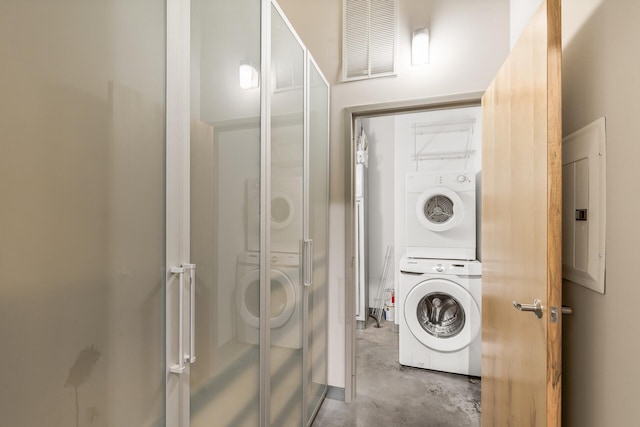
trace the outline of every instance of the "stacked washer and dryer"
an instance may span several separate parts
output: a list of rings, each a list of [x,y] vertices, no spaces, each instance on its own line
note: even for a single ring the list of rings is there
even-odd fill
[[[481,263],[476,260],[476,189],[475,174],[467,171],[430,173],[422,172],[406,174],[406,233],[407,239],[406,256],[400,260],[399,303],[399,361],[402,365],[473,376],[481,376]]]
[[[300,270],[300,238],[302,227],[302,179],[298,177],[277,177],[272,180],[271,209],[271,309],[271,345],[296,349],[302,348],[302,300],[303,294]],[[238,341],[256,345],[260,343],[260,262],[259,258],[260,242],[259,237],[260,215],[260,187],[258,179],[250,179],[246,181],[247,251],[239,256],[237,262],[236,302]]]

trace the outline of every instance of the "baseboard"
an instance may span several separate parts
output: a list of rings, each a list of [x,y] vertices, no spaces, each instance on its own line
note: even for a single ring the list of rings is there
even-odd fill
[[[393,331],[396,333],[400,332],[399,331],[399,324],[395,323],[393,327]]]
[[[345,388],[332,386],[328,385],[327,391],[326,398],[334,400],[343,401],[345,401]]]

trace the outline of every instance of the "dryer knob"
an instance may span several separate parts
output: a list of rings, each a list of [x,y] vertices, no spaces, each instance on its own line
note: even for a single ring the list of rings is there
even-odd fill
[[[437,272],[441,273],[445,271],[445,269],[443,265],[442,264],[438,264],[438,265],[434,267],[434,270]]]
[[[278,259],[278,257],[276,256],[272,256],[271,259],[271,263],[273,264],[277,263]]]
[[[466,181],[467,181],[467,180],[466,176],[462,175],[459,175],[457,178],[458,182],[462,183]]]

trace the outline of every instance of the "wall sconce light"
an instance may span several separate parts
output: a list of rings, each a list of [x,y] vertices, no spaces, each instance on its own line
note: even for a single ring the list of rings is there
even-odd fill
[[[245,90],[258,88],[259,84],[258,73],[257,69],[249,62],[242,61],[240,65],[239,70],[239,75],[240,87]]]
[[[412,43],[412,65],[420,65],[429,63],[429,32],[427,28],[421,28],[413,32]]]

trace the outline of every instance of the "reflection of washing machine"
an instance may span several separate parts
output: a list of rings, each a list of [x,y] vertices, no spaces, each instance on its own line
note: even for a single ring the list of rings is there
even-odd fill
[[[271,341],[273,345],[297,349],[302,348],[302,291],[300,277],[299,254],[272,253],[271,262]],[[237,328],[239,341],[255,344],[259,344],[260,318],[260,280],[259,253],[250,252],[239,256],[237,266],[236,306],[238,315]]]
[[[406,226],[407,244],[406,253],[408,257],[472,260],[476,258],[476,191],[473,173],[463,172],[440,172],[436,173],[410,173],[406,175]]]
[[[298,177],[274,177],[272,181],[271,202],[271,251],[297,253],[301,250],[300,245],[302,237],[302,179]],[[247,184],[247,206],[248,212],[247,247],[248,251],[260,251],[259,231],[260,217],[260,185],[258,179],[248,179]]]
[[[479,376],[481,372],[481,263],[477,261],[439,260],[403,258],[400,263],[399,306],[400,310],[399,339],[399,362],[403,365],[454,373]]]

